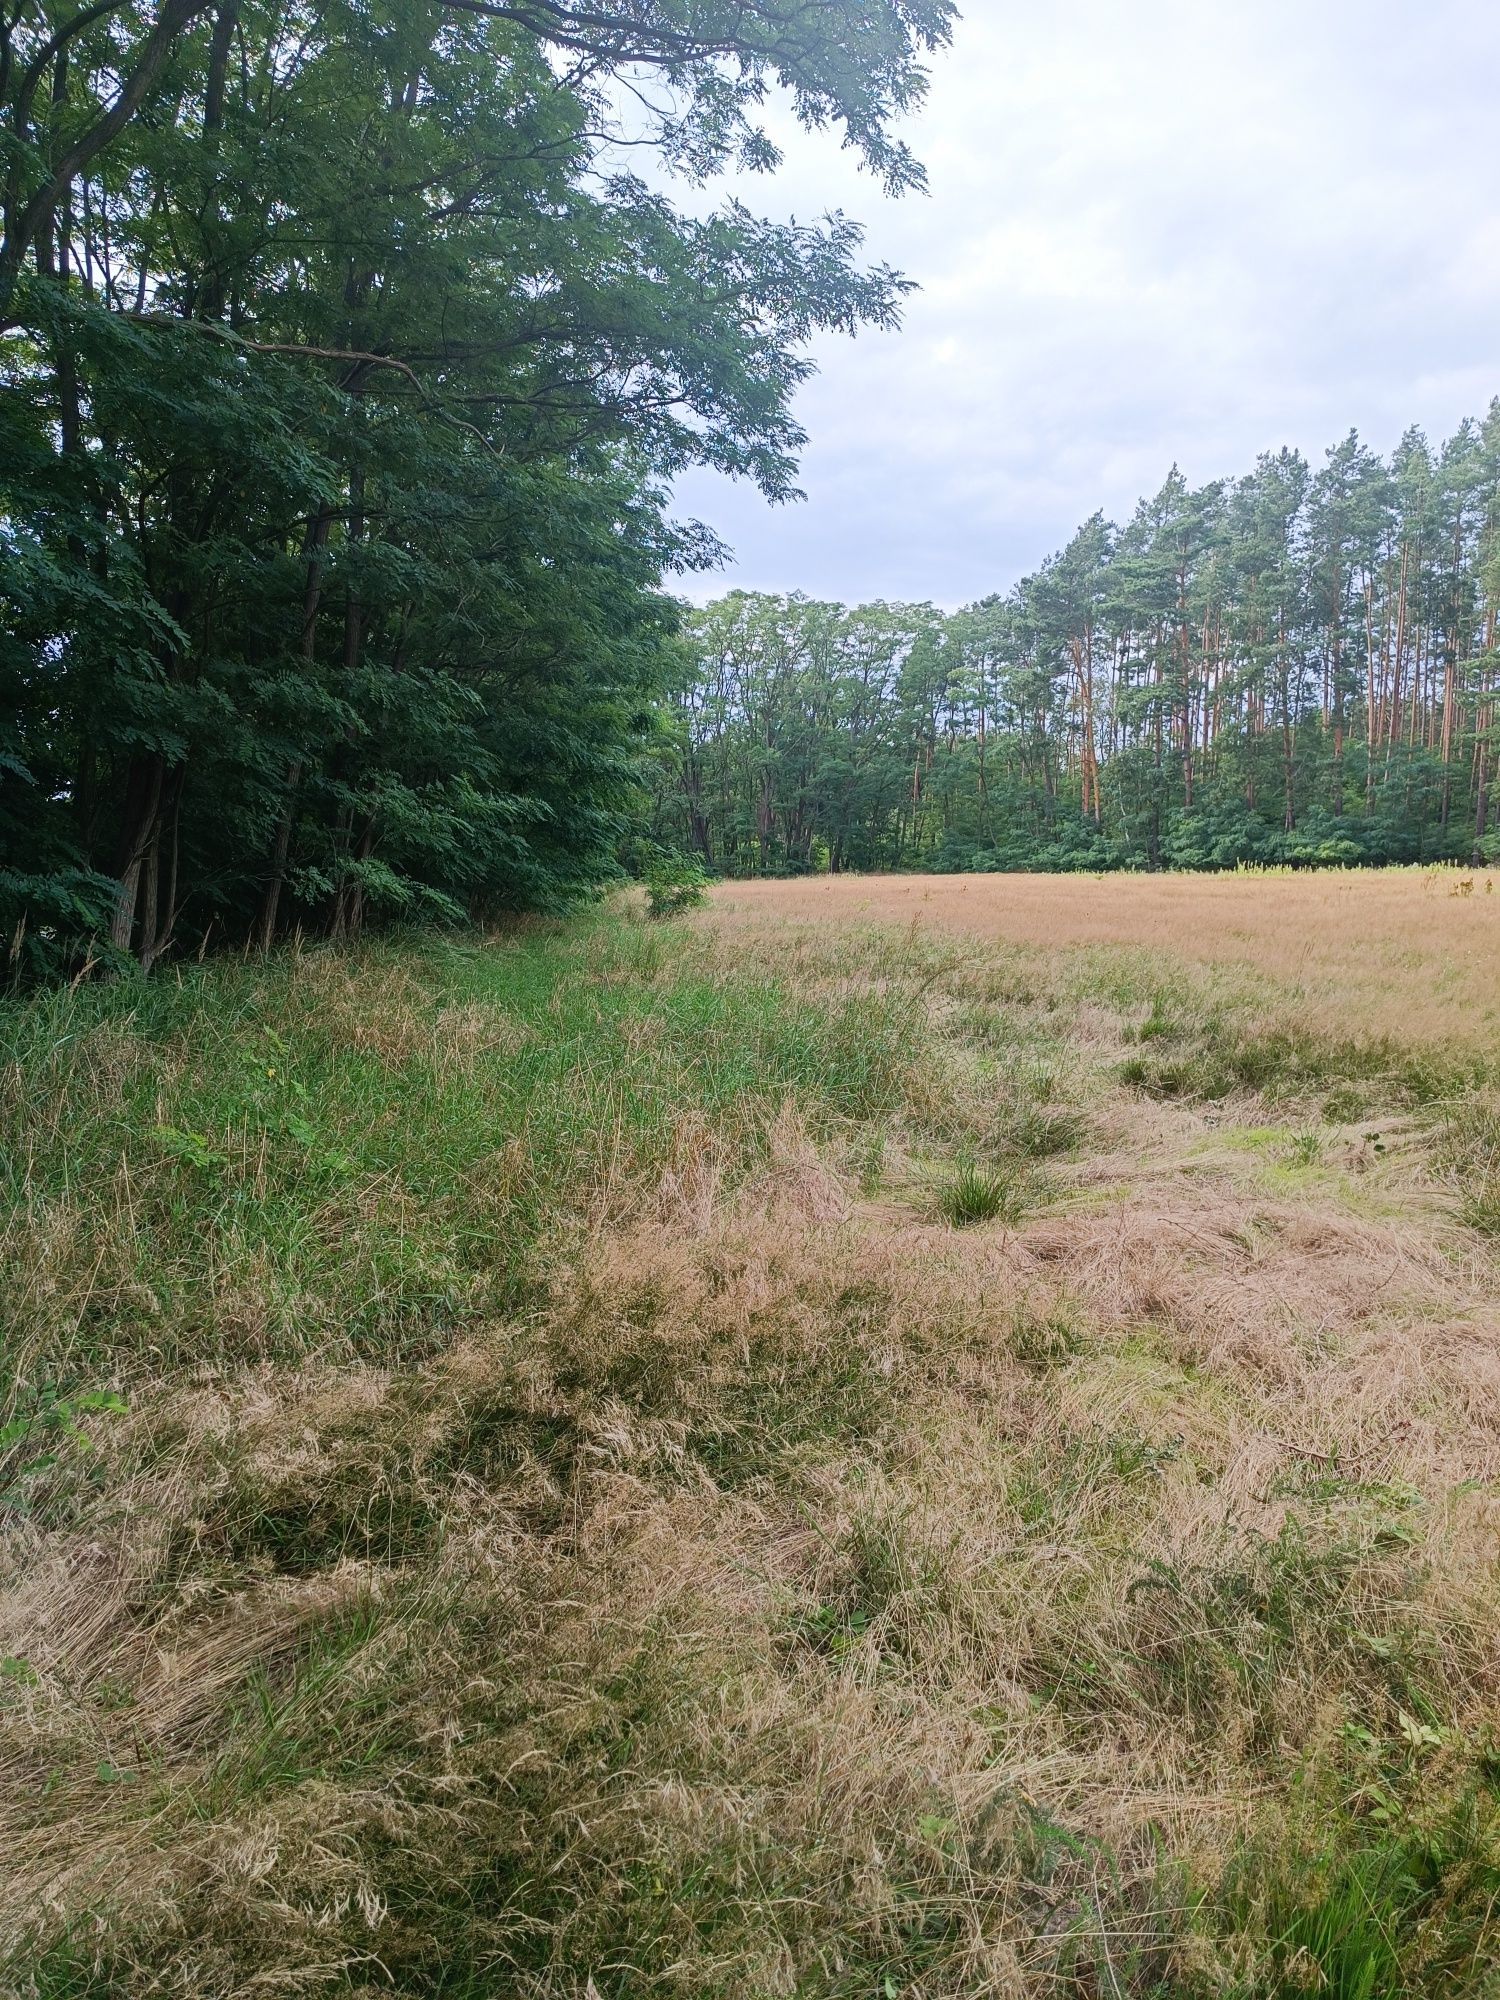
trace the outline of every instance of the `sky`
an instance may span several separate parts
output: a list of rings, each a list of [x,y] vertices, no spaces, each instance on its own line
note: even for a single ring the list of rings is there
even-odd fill
[[[1352,427],[1383,453],[1414,423],[1438,440],[1500,393],[1500,193],[1494,166],[1494,79],[1500,71],[1500,6],[1488,0],[996,0],[969,0],[950,49],[934,59],[927,104],[900,129],[928,169],[929,193],[892,202],[833,135],[802,135],[783,114],[772,120],[786,159],[775,179],[748,178],[734,189],[759,212],[808,220],[837,206],[866,225],[866,254],[918,280],[899,332],[817,342],[818,376],[798,394],[797,415],[811,440],[802,457],[803,502],[772,509],[753,488],[701,470],[678,481],[675,512],[705,520],[735,551],[728,569],[684,580],[684,593],[701,602],[734,586],[859,601],[881,598],[966,603],[1030,572],[1097,508],[1118,521],[1177,464],[1193,483],[1248,471],[1259,451],[1295,445],[1314,462]]]

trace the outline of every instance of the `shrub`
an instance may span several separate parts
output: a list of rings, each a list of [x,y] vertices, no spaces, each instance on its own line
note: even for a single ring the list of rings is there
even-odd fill
[[[661,855],[650,864],[645,876],[649,913],[654,919],[669,918],[702,904],[709,879],[698,863],[678,855]]]

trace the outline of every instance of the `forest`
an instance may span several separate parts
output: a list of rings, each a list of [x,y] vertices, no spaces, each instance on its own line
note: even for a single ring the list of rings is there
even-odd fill
[[[643,796],[641,761],[681,658],[667,578],[717,559],[711,531],[669,519],[665,491],[682,467],[705,463],[785,497],[802,437],[791,406],[813,332],[893,324],[906,281],[861,259],[859,228],[841,213],[804,223],[673,198],[729,167],[770,172],[779,158],[763,113],[774,93],[807,125],[832,127],[892,193],[922,185],[921,168],[890,128],[923,94],[922,57],[949,38],[949,0],[884,0],[872,7],[637,0],[163,0],[5,1],[0,22],[0,950],[19,973],[127,963],[304,933],[350,937],[370,918],[450,919],[563,904],[609,876]]]
[[[1191,488],[1176,468],[1120,529],[1096,513],[1033,576],[948,616],[928,604],[843,605],[738,592],[691,615],[696,674],[676,705],[676,746],[657,789],[656,830],[716,872],[735,875],[914,867],[945,870],[1218,869],[1244,864],[1339,865],[1495,859],[1496,702],[1500,687],[1500,401],[1436,450],[1413,428],[1385,461],[1349,433],[1316,471],[1294,450],[1263,454],[1247,477]]]

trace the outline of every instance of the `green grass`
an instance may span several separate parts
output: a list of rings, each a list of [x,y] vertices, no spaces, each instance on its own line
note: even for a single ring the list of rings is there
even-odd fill
[[[710,978],[660,933],[605,921],[583,931],[539,928],[485,951],[435,944],[367,948],[355,962],[285,960],[269,971],[221,964],[143,985],[93,986],[0,1011],[0,1210],[15,1245],[65,1231],[74,1286],[44,1329],[15,1323],[16,1291],[0,1298],[0,1409],[128,1374],[143,1359],[153,1368],[300,1358],[312,1351],[409,1360],[479,1317],[524,1306],[560,1245],[580,1229],[622,1220],[639,1199],[642,1180],[669,1165],[687,1110],[743,1165],[761,1149],[767,1113],[786,1095],[806,1102],[814,1118],[870,1119],[892,1106],[912,1050],[912,1021],[897,1002],[829,1010],[793,1000],[772,980]]]
[[[1458,1099],[1447,1108],[1442,1127],[1442,1157],[1463,1220],[1471,1229],[1488,1238],[1500,1237],[1500,1102],[1492,1092]]]
[[[1025,1193],[1017,1174],[1006,1169],[988,1168],[970,1161],[960,1163],[950,1177],[937,1190],[935,1201],[937,1214],[954,1228],[967,1228],[992,1220],[1016,1223],[1025,1211]]]
[[[1359,1086],[1372,1087],[1385,1104],[1431,1105],[1486,1076],[1490,1065],[1481,1057],[1437,1048],[1401,1046],[1386,1039],[1356,1036],[1343,1039],[1302,1026],[1255,1024],[1213,1011],[1191,1026],[1154,1038],[1149,1053],[1124,1059],[1117,1067],[1120,1080],[1155,1098],[1214,1102],[1238,1092],[1258,1092],[1272,1103],[1317,1092],[1325,1095],[1332,1116],[1355,1115],[1370,1099],[1359,1096]]]
[[[1248,2000],[1297,2000],[1310,1992],[1339,2000],[1378,2000],[1483,1990],[1495,1967],[1495,1910],[1500,1884],[1493,1843],[1496,1809],[1493,1798],[1473,1793],[1435,1812],[1424,1810],[1417,1798],[1385,1832],[1350,1824],[1337,1844],[1245,1855],[1230,1876],[1225,1913],[1262,1937],[1254,1978],[1234,1990]]]

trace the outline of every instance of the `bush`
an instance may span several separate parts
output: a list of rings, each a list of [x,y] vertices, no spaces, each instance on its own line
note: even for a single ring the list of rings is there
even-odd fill
[[[703,902],[709,878],[697,863],[679,855],[663,855],[652,862],[645,875],[649,914],[654,918],[667,918],[698,906]]]

